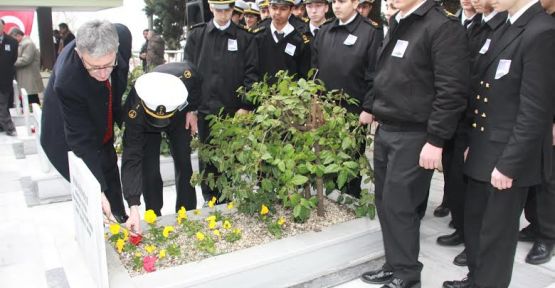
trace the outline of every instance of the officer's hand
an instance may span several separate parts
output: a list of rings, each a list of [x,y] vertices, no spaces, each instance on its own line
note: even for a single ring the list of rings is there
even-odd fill
[[[189,111],[186,115],[186,120],[185,127],[186,129],[191,131],[191,136],[194,136],[198,131],[198,119],[196,113],[190,112]]]
[[[442,155],[442,148],[434,146],[428,143],[426,143],[423,147],[420,154],[419,165],[425,169],[440,169],[441,165]]]
[[[553,146],[555,146],[555,124],[553,124],[552,131],[552,136]]]
[[[372,124],[372,123],[374,119],[373,115],[367,112],[363,111],[362,111],[359,117],[359,123],[362,125],[368,125]]]
[[[140,216],[139,209],[137,205],[135,205],[130,207],[130,214],[127,221],[125,222],[126,226],[130,231],[138,234],[142,234],[142,229],[140,223]]]
[[[499,171],[495,167],[491,175],[491,185],[499,190],[508,189],[512,187],[512,179],[504,175]]]
[[[106,218],[104,222],[106,223],[104,224],[108,224],[111,222],[117,222],[113,215],[112,215],[110,203],[106,197],[104,192],[102,192],[101,195],[101,204],[103,213]]]
[[[244,115],[249,113],[249,111],[245,109],[240,109],[236,111],[235,115]]]

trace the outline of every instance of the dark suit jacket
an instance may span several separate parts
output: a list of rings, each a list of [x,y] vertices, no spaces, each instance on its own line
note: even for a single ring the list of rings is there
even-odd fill
[[[432,0],[428,0],[397,25],[395,15],[391,17],[389,30],[377,55],[377,72],[374,82],[374,88],[363,104],[363,109],[373,114],[380,122],[389,122],[405,126],[421,126],[426,128],[428,134],[427,141],[434,146],[442,147],[444,141],[452,138],[463,111],[465,110],[468,91],[470,69],[467,36],[463,27],[454,16],[450,15]],[[407,44],[400,57],[394,57],[395,47],[403,43]]]
[[[555,75],[551,70],[555,65],[555,21],[547,15],[538,2],[530,8],[513,24],[507,30],[502,27],[495,32],[489,51],[484,62],[484,67],[477,95],[473,98],[475,102],[475,115],[470,140],[470,148],[464,172],[474,179],[490,183],[492,170],[496,167],[500,172],[514,180],[513,185],[523,187],[540,184],[543,172],[550,175],[551,159],[551,122],[553,114],[553,99],[552,94],[555,89]],[[510,61],[508,72],[504,75],[495,73],[504,70],[499,68]]]
[[[0,47],[0,89],[3,91],[8,91],[13,89],[13,82],[15,74],[15,68],[14,63],[16,62],[18,55],[18,42],[13,38],[5,34],[4,34],[2,43]]]
[[[102,170],[100,153],[103,145],[103,137],[107,128],[108,98],[109,94],[105,84],[92,78],[85,69],[81,60],[74,49],[75,41],[66,46],[58,57],[44,95],[43,111],[41,122],[41,145],[54,167],[69,181],[69,170],[67,160],[67,152],[71,150],[82,159],[100,183],[101,188],[104,192],[107,187]],[[113,97],[113,121],[121,125],[121,97],[127,86],[127,80],[129,59],[131,43],[131,35],[126,27],[120,24],[116,26],[120,43],[118,51],[118,66],[112,71],[111,78]]]

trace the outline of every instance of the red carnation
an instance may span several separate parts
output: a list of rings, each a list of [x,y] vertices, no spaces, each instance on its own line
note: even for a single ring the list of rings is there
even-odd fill
[[[143,259],[143,266],[144,270],[148,272],[152,272],[156,270],[155,265],[157,258],[156,256],[145,256]]]
[[[129,239],[130,243],[131,243],[136,246],[137,246],[141,243],[142,239],[142,236],[139,234],[135,234],[137,235],[130,235]]]

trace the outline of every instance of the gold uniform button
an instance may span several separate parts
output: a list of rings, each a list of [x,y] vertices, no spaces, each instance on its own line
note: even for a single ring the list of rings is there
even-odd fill
[[[475,124],[474,122],[472,125],[473,128],[476,128],[477,126],[476,122]]]
[[[480,130],[482,133],[484,131],[484,127],[481,127]]]
[[[476,98],[478,100],[480,100],[480,95],[477,95]]]
[[[478,109],[475,109],[474,112],[476,115],[479,113]]]
[[[488,102],[488,98],[486,98],[488,97],[484,98],[484,102],[487,103]]]
[[[481,117],[486,118],[486,114],[484,112],[483,114],[482,112]]]
[[[486,88],[490,88],[490,84],[488,83],[485,84]]]
[[[480,85],[483,85],[484,83],[484,81],[482,81],[481,80]]]

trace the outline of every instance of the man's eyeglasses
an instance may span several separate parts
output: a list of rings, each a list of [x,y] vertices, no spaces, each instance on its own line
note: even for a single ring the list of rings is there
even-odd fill
[[[84,65],[84,67],[87,71],[92,73],[97,72],[101,70],[108,69],[113,69],[118,65],[117,58],[117,54],[113,64],[99,67],[97,66],[93,66],[88,63],[81,57],[80,57]]]

